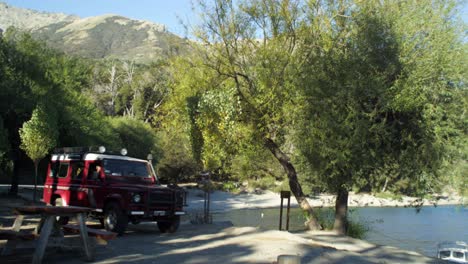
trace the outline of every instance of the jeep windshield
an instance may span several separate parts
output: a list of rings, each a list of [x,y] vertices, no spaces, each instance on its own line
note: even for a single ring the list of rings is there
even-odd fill
[[[104,159],[103,164],[105,174],[109,176],[122,176],[136,178],[153,178],[152,171],[148,163],[139,161],[124,160],[118,159],[112,160],[114,159]]]

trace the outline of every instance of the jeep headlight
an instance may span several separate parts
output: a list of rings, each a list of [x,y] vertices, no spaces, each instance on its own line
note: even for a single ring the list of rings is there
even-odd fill
[[[141,195],[139,194],[134,194],[133,197],[133,201],[134,203],[138,203],[141,202]]]

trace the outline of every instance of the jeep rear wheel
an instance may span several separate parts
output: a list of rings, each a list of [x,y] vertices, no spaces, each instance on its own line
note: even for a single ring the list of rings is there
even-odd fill
[[[118,233],[118,235],[122,235],[125,231],[128,224],[128,217],[121,208],[118,203],[112,202],[108,204],[107,204],[105,208],[104,215],[104,225],[105,229],[109,231]]]
[[[172,233],[176,232],[180,224],[180,216],[175,216],[167,220],[162,220],[157,222],[158,227],[161,233]]]
[[[56,221],[61,225],[65,225],[68,224],[69,220],[69,217],[65,217],[63,216],[61,217],[56,217]],[[56,198],[52,203],[53,206],[64,206],[64,204],[61,198]]]

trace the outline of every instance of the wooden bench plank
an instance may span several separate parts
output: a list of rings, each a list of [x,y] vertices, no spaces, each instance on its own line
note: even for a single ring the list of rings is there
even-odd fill
[[[117,237],[117,233],[107,231],[93,228],[87,227],[88,235],[102,239],[107,241],[108,240],[114,239]],[[64,231],[71,233],[77,234],[81,231],[78,225],[73,225],[69,224],[63,226]]]
[[[81,207],[73,206],[21,206],[23,207],[18,207],[13,210],[14,214],[30,215],[39,214],[43,214],[59,216],[64,216],[75,215],[78,213],[84,213],[92,211],[92,208]]]

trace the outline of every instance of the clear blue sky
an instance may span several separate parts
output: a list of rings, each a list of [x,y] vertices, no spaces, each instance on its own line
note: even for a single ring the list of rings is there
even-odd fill
[[[165,24],[168,28],[168,30],[181,36],[185,36],[185,31],[179,22],[181,18],[186,23],[196,24],[198,17],[196,13],[192,12],[191,5],[192,0],[0,0],[2,2],[18,7],[27,8],[41,11],[54,12],[58,12],[86,17],[112,13],[134,19],[148,20],[157,23]],[[468,24],[468,1],[464,1],[461,12],[463,20]]]
[[[196,20],[197,16],[191,11],[191,0],[0,0],[1,1],[13,6],[41,11],[52,12],[58,12],[86,17],[112,13],[134,19],[138,19],[151,21],[157,23],[165,24],[168,28],[168,30],[179,35],[185,35],[183,28],[179,22],[181,18],[184,22]]]

